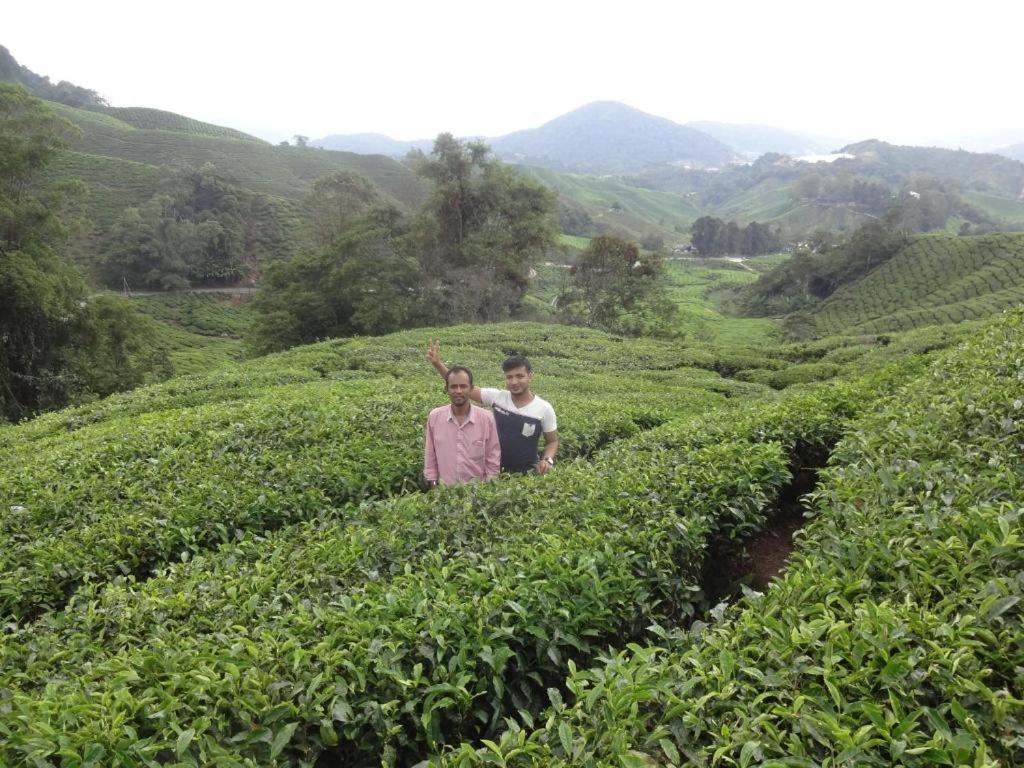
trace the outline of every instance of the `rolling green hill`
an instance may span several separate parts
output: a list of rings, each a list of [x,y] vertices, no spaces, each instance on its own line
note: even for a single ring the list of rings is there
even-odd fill
[[[983,236],[953,237],[938,235],[920,236],[890,260],[855,282],[841,287],[812,311],[812,318],[820,334],[875,333],[982,318],[1024,302],[1024,234],[1000,234]]]
[[[548,186],[560,196],[582,207],[588,214],[596,226],[622,232],[638,240],[649,234],[658,234],[670,243],[688,240],[689,225],[701,215],[701,211],[686,199],[673,194],[633,186],[620,178],[563,173],[533,166],[517,166],[520,172]]]
[[[255,137],[236,130],[199,121],[170,112],[149,108],[127,108],[103,106],[97,106],[90,109],[115,118],[132,127],[140,129],[165,130],[185,134],[239,139],[262,143],[267,143]]]
[[[209,162],[235,183],[255,192],[297,201],[308,192],[314,180],[333,171],[348,170],[364,174],[388,197],[404,208],[416,207],[425,197],[428,186],[407,168],[396,161],[379,156],[367,156],[312,148],[271,146],[227,129],[221,129],[157,110],[129,110],[119,112],[140,122],[142,117],[160,117],[152,122],[160,128],[140,128],[116,117],[118,110],[103,114],[54,104],[54,110],[80,127],[83,137],[71,148],[78,153],[157,166],[200,166]],[[103,174],[83,176],[87,184],[105,183],[107,166]]]

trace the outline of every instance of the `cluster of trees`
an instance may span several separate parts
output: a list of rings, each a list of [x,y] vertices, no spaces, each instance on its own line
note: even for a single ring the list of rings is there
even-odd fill
[[[152,326],[130,306],[114,297],[90,297],[83,276],[62,257],[60,248],[66,241],[66,230],[58,215],[67,192],[46,183],[45,167],[76,131],[73,125],[53,114],[41,101],[16,84],[0,83],[0,420],[15,421],[84,397],[102,395],[136,386],[149,376],[167,373],[167,361],[154,351]]]
[[[254,351],[265,352],[328,337],[355,334],[377,334],[417,325],[500,320],[520,314],[531,271],[556,241],[554,194],[492,158],[486,145],[475,142],[463,143],[444,133],[438,137],[430,155],[415,151],[409,159],[418,174],[434,182],[433,192],[416,216],[406,216],[377,193],[370,182],[351,172],[340,172],[317,181],[307,202],[315,245],[290,259],[273,262],[263,273],[261,289],[253,304],[258,313],[251,340]]]
[[[181,170],[172,177],[165,191],[155,195],[143,205],[126,209],[108,236],[101,268],[103,278],[109,286],[119,288],[125,285],[138,289],[169,290],[200,286],[234,285],[253,275],[259,264],[280,254],[286,247],[283,218],[276,205],[267,197],[249,192],[231,184],[220,175],[211,163],[200,168]]]
[[[846,173],[827,175],[816,172],[809,172],[800,177],[793,186],[791,194],[795,200],[833,204],[853,204],[860,210],[874,214],[880,214],[893,204],[894,193],[887,184],[863,176]]]
[[[41,98],[75,107],[97,107],[106,105],[106,101],[95,91],[78,86],[66,81],[54,83],[47,77],[39,75],[19,64],[6,47],[0,45],[0,81],[22,84],[32,93]]]
[[[568,235],[586,237],[595,233],[597,226],[591,216],[582,206],[560,198],[558,204],[559,227],[562,232]]]
[[[664,262],[658,253],[642,255],[637,245],[613,235],[602,235],[592,239],[588,247],[579,256],[570,270],[567,284],[556,300],[562,321],[628,335],[673,335],[677,330],[676,316],[677,310],[668,293]]]
[[[728,222],[712,216],[703,216],[695,221],[691,227],[691,243],[702,256],[737,255],[757,255],[778,252],[782,249],[781,232],[779,228],[753,222],[742,228],[732,220]]]

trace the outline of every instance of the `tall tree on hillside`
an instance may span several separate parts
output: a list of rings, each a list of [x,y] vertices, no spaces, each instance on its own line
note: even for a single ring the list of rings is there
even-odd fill
[[[691,226],[691,242],[695,249],[703,256],[711,256],[718,255],[725,224],[723,220],[710,216],[701,216]]]
[[[366,180],[352,173],[336,173],[317,181],[306,203],[316,246],[289,260],[276,261],[265,271],[260,291],[253,303],[258,315],[248,342],[254,351],[265,352],[315,340],[353,334],[379,334],[414,325],[502,319],[518,311],[532,270],[555,239],[554,195],[488,157],[485,145],[461,143],[445,133],[439,137],[430,156],[415,152],[411,158],[420,174],[434,182],[434,192],[410,224]]]
[[[343,236],[352,223],[372,208],[383,204],[383,200],[371,181],[360,174],[350,171],[338,171],[314,180],[310,194],[306,197],[305,205],[309,213],[314,240],[321,246],[330,246]]]
[[[330,244],[269,265],[253,305],[257,315],[248,343],[254,352],[263,353],[333,337],[355,334],[379,335],[413,324],[419,318],[421,275],[416,259],[409,254],[405,223],[396,209],[384,206],[371,209],[335,232]]]
[[[520,309],[531,269],[539,263],[547,248],[553,246],[556,234],[555,201],[553,193],[490,157],[486,145],[476,142],[463,143],[444,133],[438,137],[430,156],[415,152],[412,158],[418,173],[434,182],[434,191],[421,212],[413,235],[432,297],[432,316],[435,322],[454,322],[462,320],[497,320],[513,315]]]
[[[571,270],[569,284],[557,301],[562,318],[568,322],[633,335],[671,331],[675,308],[667,295],[664,264],[660,256],[653,254],[642,256],[637,245],[615,236],[603,235],[592,239],[588,248],[579,255]]]
[[[17,420],[44,409],[61,406],[82,393],[104,394],[140,383],[151,361],[147,358],[142,319],[119,301],[90,301],[82,276],[58,255],[63,229],[56,214],[61,204],[61,191],[45,183],[44,168],[76,129],[19,86],[0,82],[0,419]]]

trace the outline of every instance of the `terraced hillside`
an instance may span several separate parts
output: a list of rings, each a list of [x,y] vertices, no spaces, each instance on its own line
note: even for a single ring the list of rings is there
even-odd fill
[[[132,127],[141,129],[164,130],[195,135],[230,138],[253,141],[259,143],[267,143],[255,137],[233,129],[200,121],[170,112],[158,109],[135,107],[130,108],[103,106],[90,109],[110,116]]]
[[[964,237],[920,236],[893,258],[858,281],[840,288],[813,311],[814,323],[822,335],[845,333],[877,333],[981,318],[1024,302],[1024,233]]]
[[[689,227],[701,215],[702,211],[685,198],[670,193],[636,187],[619,178],[562,173],[540,167],[518,166],[521,172],[553,189],[558,195],[582,207],[597,226],[602,225],[638,240],[649,234],[657,234],[670,243],[688,241]]]
[[[238,184],[253,191],[296,201],[307,193],[313,180],[336,170],[356,171],[370,178],[381,191],[404,207],[416,207],[426,195],[426,184],[397,161],[379,156],[367,156],[312,148],[272,146],[230,129],[222,129],[158,110],[108,110],[102,113],[50,103],[50,107],[82,129],[82,138],[73,147],[74,151],[88,157],[74,162],[81,178],[91,186],[117,185],[116,176],[112,182],[111,171],[125,166],[110,162],[110,158],[155,167],[187,164],[197,167],[209,162]]]

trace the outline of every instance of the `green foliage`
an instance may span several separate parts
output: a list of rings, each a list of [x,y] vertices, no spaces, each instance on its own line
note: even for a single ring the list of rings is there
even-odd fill
[[[349,222],[346,230],[332,234],[332,244],[287,261],[271,264],[265,271],[260,291],[252,303],[256,314],[252,329],[251,347],[259,354],[326,338],[360,334],[381,334],[414,324],[421,303],[422,274],[416,260],[409,256],[405,225],[395,209],[375,209],[360,219]]]
[[[169,131],[197,136],[206,136],[220,138],[228,138],[263,143],[260,139],[236,130],[203,122],[162,110],[136,107],[128,108],[117,108],[104,105],[89,106],[89,109],[112,117],[137,129]]]
[[[232,292],[216,293],[205,292],[201,293],[166,293],[144,296],[132,296],[130,301],[140,313],[155,319],[153,348],[168,359],[175,375],[181,376],[205,373],[241,359],[244,353],[243,337],[248,333],[253,317],[248,295]]]
[[[812,503],[817,519],[808,527],[787,573],[762,594],[751,593],[713,625],[696,624],[691,632],[664,632],[660,647],[629,647],[593,669],[574,671],[566,683],[575,702],[567,706],[556,702],[537,728],[512,721],[499,740],[462,747],[444,765],[681,765],[685,764],[915,766],[1016,764],[1024,731],[1017,694],[1024,651],[1021,632],[1020,443],[1021,381],[1024,377],[1024,314],[1017,310],[858,418],[840,443]]]
[[[631,335],[651,335],[672,331],[675,308],[667,296],[665,266],[657,254],[641,256],[638,246],[613,236],[602,235],[592,239],[586,249],[580,253],[570,271],[570,279],[566,291],[556,298],[560,313],[565,321]]]
[[[901,209],[893,209],[886,217],[863,224],[844,241],[821,254],[816,254],[804,249],[797,250],[792,258],[762,276],[745,291],[745,305],[748,313],[758,315],[782,313],[806,308],[829,296],[841,286],[856,281],[893,257],[910,241],[907,233],[900,226]]]
[[[383,206],[384,202],[372,183],[365,176],[349,171],[338,171],[314,181],[312,190],[306,200],[317,245],[325,247],[337,244],[338,240],[344,237],[347,229],[354,221],[367,213],[370,208]]]
[[[579,328],[508,324],[444,329],[446,355],[473,368],[481,385],[500,379],[500,360],[514,351],[529,355],[538,373],[533,385],[559,409],[562,460],[549,476],[505,478],[492,484],[417,494],[423,414],[442,398],[437,379],[421,357],[436,328],[312,345],[199,377],[167,382],[0,430],[0,496],[14,502],[0,511],[0,598],[8,620],[0,651],[0,763],[86,760],[90,755],[111,764],[164,763],[309,765],[318,762],[412,764],[468,739],[476,746],[543,725],[547,706],[566,713],[575,705],[564,676],[599,662],[610,644],[666,642],[668,627],[689,621],[705,608],[699,574],[714,543],[741,539],[762,528],[795,460],[830,448],[913,365],[860,381],[776,395],[762,386],[725,379],[688,366],[730,371],[787,364],[762,350],[726,352],[647,339],[623,339]],[[839,341],[781,350],[808,365],[845,344]],[[630,687],[624,686],[629,704],[614,727],[630,728]],[[920,338],[912,352],[937,342]]]
[[[160,369],[162,361],[146,353],[147,328],[130,308],[112,299],[87,300],[86,285],[77,271],[57,255],[64,231],[56,214],[63,200],[61,190],[46,186],[42,171],[75,130],[20,87],[0,82],[0,332],[0,419],[14,420],[91,395],[102,395],[143,382],[149,369]]]
[[[48,729],[60,701],[66,755],[98,748],[129,761],[176,753],[186,759],[265,763],[275,754],[284,765],[342,755],[350,762],[409,763],[460,738],[494,737],[510,716],[528,723],[551,701],[561,702],[557,681],[571,665],[595,658],[606,638],[642,636],[650,623],[693,614],[699,594],[695,582],[709,537],[738,537],[763,525],[767,504],[787,477],[787,450],[798,441],[828,441],[856,403],[848,391],[800,401],[768,414],[745,412],[734,419],[676,423],[617,445],[590,462],[567,463],[551,478],[529,477],[370,504],[282,532],[264,541],[247,538],[141,583],[84,591],[64,614],[51,614],[26,634],[12,637],[1,673],[11,689],[11,712],[0,716],[4,759],[52,755],[58,743]],[[63,664],[78,668],[76,685],[53,680],[57,647]],[[150,704],[172,695],[176,704],[154,723]],[[587,398],[578,414],[594,406]]]
[[[489,158],[487,146],[477,143],[461,144],[448,133],[438,136],[431,155],[413,157],[417,173],[433,182],[435,187],[419,218],[414,233],[416,249],[431,293],[429,305],[430,316],[440,322],[504,319],[520,311],[531,269],[539,263],[546,249],[554,244],[554,197],[547,189],[529,181],[498,161]]]
[[[200,169],[180,172],[170,183],[169,194],[157,194],[140,208],[127,208],[113,229],[102,264],[103,273],[108,285],[118,288],[126,284],[135,288],[180,289],[195,285],[228,285],[237,283],[264,262],[285,250],[283,226],[278,208],[265,197],[248,193],[224,181],[211,164]]]
[[[229,540],[247,530],[260,531],[324,514],[358,499],[378,497],[416,484],[421,466],[422,418],[441,393],[422,357],[430,332],[379,340],[335,342],[249,363],[245,368],[200,378],[177,380],[39,420],[0,436],[0,454],[12,460],[0,475],[0,494],[24,510],[11,518],[0,517],[0,530],[8,533],[0,578],[0,607],[17,616],[31,615],[41,605],[58,605],[82,580],[105,581],[124,573],[142,575],[171,559]],[[533,357],[538,370],[559,384],[545,390],[568,420],[561,431],[560,450],[565,457],[588,453],[613,438],[636,433],[638,424],[655,424],[692,403],[701,408],[722,400],[720,393],[751,391],[696,371],[678,370],[680,354],[667,345],[652,343],[607,354],[607,336],[575,330],[526,325],[489,332],[465,329],[447,334],[460,360],[473,366],[482,382],[490,369],[497,380],[503,348],[516,343]],[[636,373],[637,366],[655,360],[667,370],[663,377]],[[467,349],[456,344],[460,336],[474,345]],[[132,439],[114,440],[128,429]]]
[[[552,195],[489,157],[485,145],[460,143],[447,134],[440,135],[430,158],[421,154],[413,158],[418,173],[434,182],[434,192],[414,221],[404,221],[399,211],[382,200],[365,179],[350,173],[335,174],[317,182],[307,202],[319,246],[291,260],[267,267],[254,307],[258,313],[250,345],[258,352],[282,349],[295,344],[350,334],[379,334],[414,325],[503,319],[521,313],[531,271],[554,241]]]
[[[688,232],[690,224],[700,215],[701,210],[692,199],[654,188],[629,178],[570,174],[533,166],[519,165],[519,172],[543,184],[557,194],[562,231],[571,235],[591,236],[599,234],[616,234],[637,240],[650,233],[656,233],[671,243],[679,240],[681,233]]]
[[[818,333],[854,332],[863,333],[903,330],[924,326],[959,322],[987,317],[1024,300],[1024,234],[1000,234],[973,237],[925,236],[916,238],[894,258],[862,279],[842,287],[813,311],[812,320]]]
[[[186,293],[145,295],[132,297],[132,304],[141,312],[163,323],[171,324],[191,333],[204,336],[239,339],[245,335],[252,318],[251,305],[246,294],[229,291],[221,292]]]
[[[752,222],[744,227],[740,227],[733,221],[727,222],[711,216],[702,216],[691,225],[691,241],[693,245],[702,256],[717,256],[727,254],[755,256],[780,251],[782,246],[780,229],[773,230],[767,225]]]

